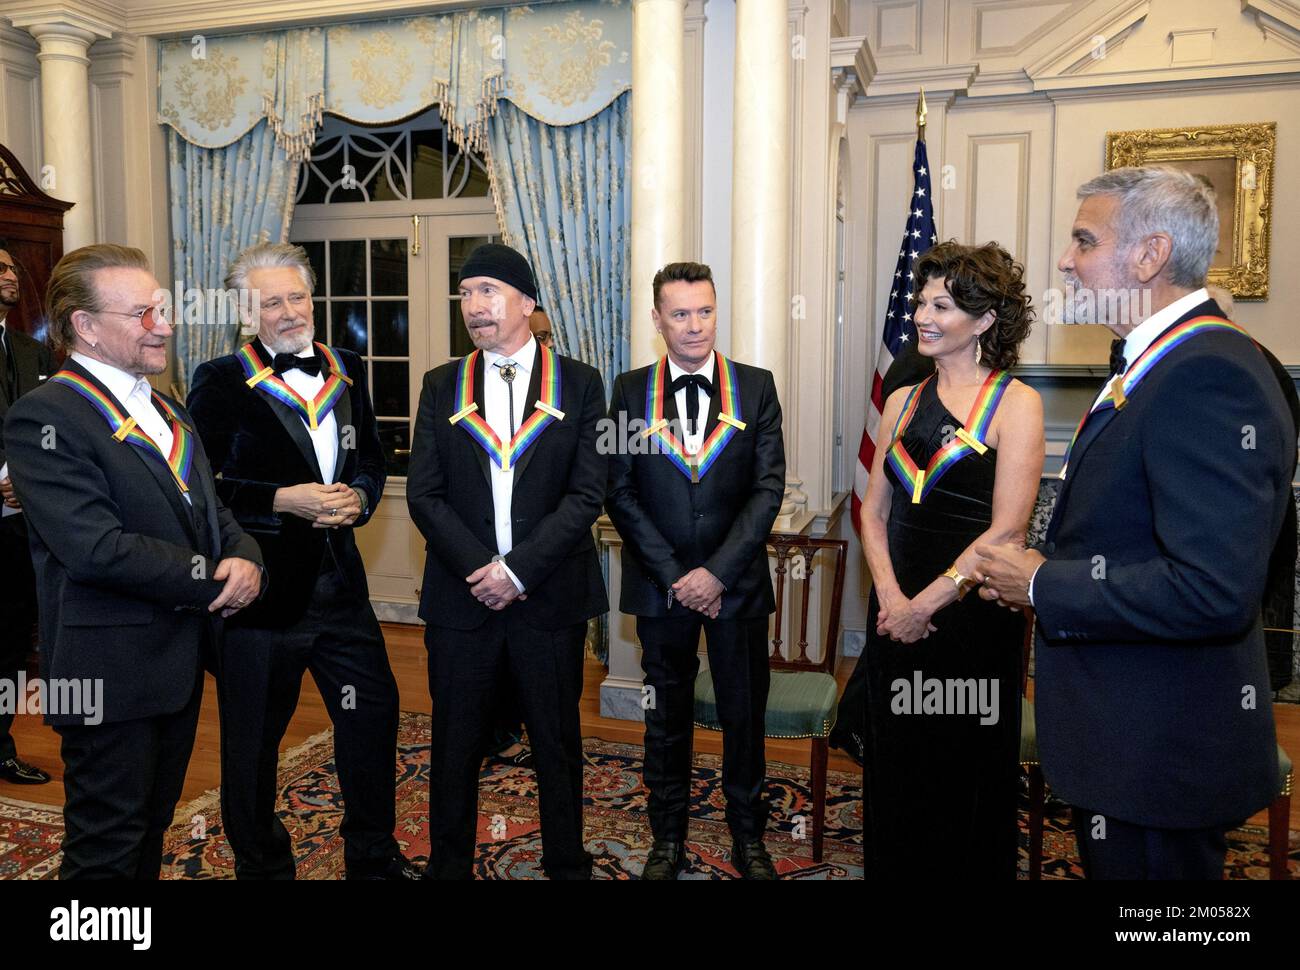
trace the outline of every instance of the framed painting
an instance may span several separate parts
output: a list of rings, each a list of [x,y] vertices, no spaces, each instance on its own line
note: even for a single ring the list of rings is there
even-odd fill
[[[1126,166],[1164,165],[1185,170],[1206,181],[1215,190],[1219,215],[1219,242],[1208,276],[1208,283],[1225,287],[1236,299],[1267,299],[1268,291],[1273,164],[1276,145],[1276,122],[1112,132],[1107,133],[1106,170]]]

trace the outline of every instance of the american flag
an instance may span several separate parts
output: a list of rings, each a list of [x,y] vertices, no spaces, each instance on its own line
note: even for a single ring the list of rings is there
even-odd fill
[[[882,326],[882,342],[878,351],[864,430],[859,449],[852,501],[853,522],[859,533],[861,529],[861,511],[877,441],[890,430],[880,428],[881,413],[884,406],[883,379],[893,361],[908,342],[915,339],[915,329],[911,318],[914,281],[911,268],[914,260],[937,241],[930,188],[931,184],[925,142],[918,138],[915,146],[913,167],[914,183],[911,202]]]

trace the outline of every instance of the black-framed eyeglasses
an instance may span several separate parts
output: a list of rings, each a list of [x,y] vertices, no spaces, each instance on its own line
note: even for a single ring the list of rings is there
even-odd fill
[[[0,276],[3,276],[12,271],[16,278],[18,273],[18,268],[16,264],[0,261]]]

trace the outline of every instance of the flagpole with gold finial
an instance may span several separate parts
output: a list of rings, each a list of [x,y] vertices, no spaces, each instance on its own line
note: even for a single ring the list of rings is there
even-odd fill
[[[917,104],[917,137],[919,141],[925,142],[926,115],[928,111],[923,88],[920,91]]]

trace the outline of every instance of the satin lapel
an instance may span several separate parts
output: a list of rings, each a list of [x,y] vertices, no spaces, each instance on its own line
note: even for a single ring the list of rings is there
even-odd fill
[[[677,410],[676,395],[672,390],[672,384],[671,371],[666,368],[665,381],[663,416],[669,423],[669,429],[681,440],[685,433],[684,419]],[[654,377],[653,368],[647,374],[647,382],[652,381]]]
[[[721,395],[720,368],[715,362],[715,376],[713,390],[709,397],[707,416],[704,431],[704,441],[708,440],[719,420]],[[739,395],[739,389],[735,388],[736,394]]]
[[[486,359],[481,352],[477,358],[474,373],[472,377],[474,392],[473,400],[480,403],[482,418],[487,421],[486,409],[485,380]],[[471,450],[481,469],[485,481],[491,488],[491,461],[486,451],[471,437],[463,429],[457,429],[460,434],[465,435]],[[453,387],[453,395],[457,388]],[[453,411],[455,397],[453,396]]]
[[[349,435],[346,429],[352,426],[352,410],[351,397],[354,384],[347,387],[335,405],[332,413],[336,419],[336,460],[332,481],[336,482],[343,481],[343,474],[349,457],[357,452],[359,446],[358,433],[354,428]],[[350,448],[343,447],[346,439],[350,444]]]
[[[1069,459],[1070,466],[1077,471],[1083,456],[1091,445],[1117,415],[1116,409],[1108,408],[1090,416],[1072,450]],[[1046,541],[1054,538],[1061,509],[1077,475],[1067,467],[1066,477],[1062,484],[1045,536]]]
[[[540,349],[535,349],[523,414],[526,421],[536,408],[536,403],[540,395],[541,370]],[[538,439],[519,458],[514,467],[516,484],[545,438],[546,433],[544,429]],[[563,402],[558,406],[563,410]],[[555,365],[559,366],[558,357]],[[563,380],[561,386],[563,390]]]
[[[193,517],[193,509],[180,492],[169,468],[159,461],[148,456],[139,447],[123,442],[119,446],[139,460],[159,486],[172,510],[197,546],[197,533]],[[110,400],[116,402],[125,415],[126,411],[125,404],[117,400],[110,390],[86,369],[70,359],[65,363],[64,368],[73,371],[93,384]],[[88,409],[94,424],[99,425],[107,436],[109,428],[100,414],[93,409],[90,404],[78,395],[80,405]]]
[[[192,510],[196,524],[204,523],[207,529],[208,555],[215,560],[221,559],[220,532],[216,511],[217,503],[211,471],[204,457],[196,452],[191,472],[190,495],[193,502]],[[198,545],[202,545],[203,536],[198,535]],[[179,413],[183,413],[179,407],[173,403]],[[196,450],[198,445],[196,433]]]
[[[315,450],[305,423],[297,411],[255,387],[251,391],[270,410],[285,429],[314,473],[315,479],[318,483],[323,483]],[[255,338],[253,342],[256,350],[263,361],[274,359],[259,339]]]

